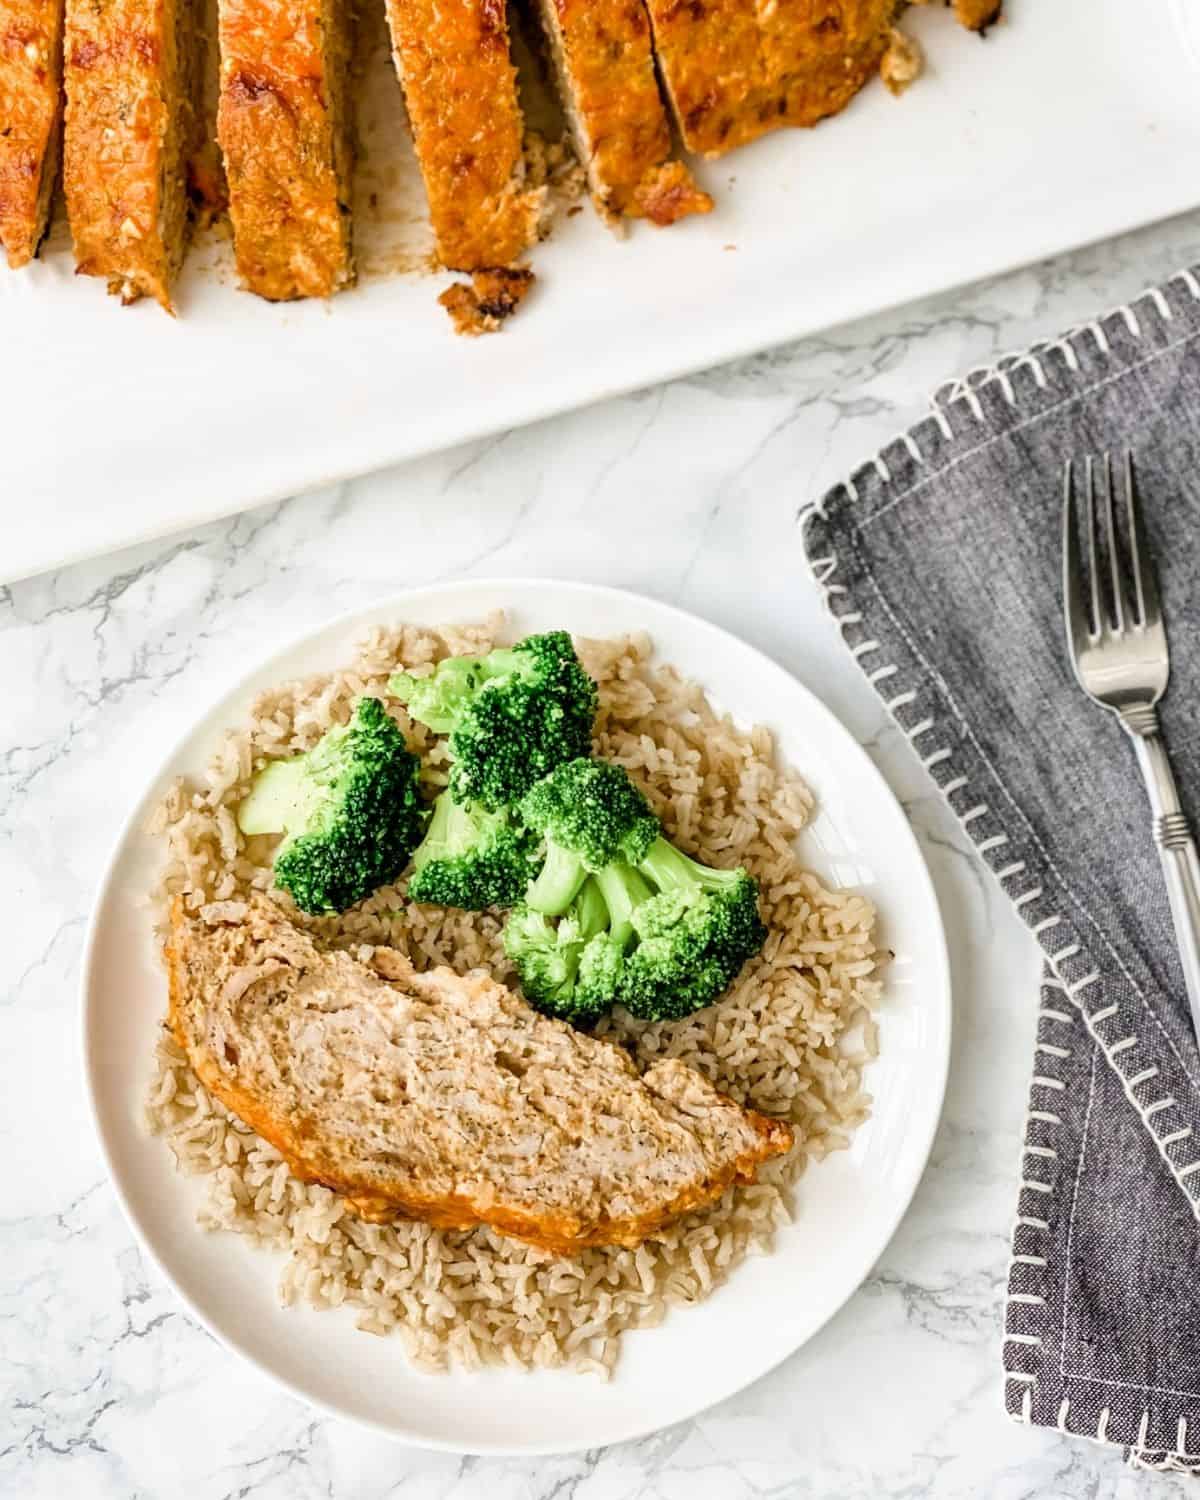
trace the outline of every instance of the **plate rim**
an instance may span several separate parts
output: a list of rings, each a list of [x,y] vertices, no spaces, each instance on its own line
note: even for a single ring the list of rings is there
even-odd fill
[[[102,1116],[91,1037],[95,1006],[92,997],[100,914],[110,894],[118,863],[129,839],[137,833],[166,767],[179,757],[196,728],[230,698],[246,690],[253,679],[306,642],[338,630],[349,631],[367,615],[393,611],[400,620],[406,603],[447,593],[527,592],[550,586],[630,605],[648,605],[690,628],[706,631],[786,677],[843,741],[846,753],[866,771],[899,814],[898,826],[932,914],[935,943],[929,956],[936,981],[925,993],[938,1014],[942,1053],[935,1062],[936,1108],[931,1109],[907,1180],[880,1232],[878,1247],[853,1284],[828,1304],[807,1334],[747,1379],[738,1376],[730,1386],[704,1398],[687,1415],[648,1423],[594,1445],[601,1448],[642,1439],[672,1424],[693,1419],[762,1380],[817,1336],[855,1295],[905,1219],[926,1170],[944,1110],[954,1034],[952,978],[944,919],[928,864],[901,801],[870,755],[836,714],[809,686],[768,652],[708,618],[636,590],[567,578],[526,575],[443,580],[398,591],[318,621],[301,634],[287,635],[233,678],[223,679],[197,710],[189,709],[186,726],[164,746],[155,746],[155,775],[120,822],[95,883],[81,955],[77,1043],[89,1121],[109,1183],[137,1247],[190,1316],[219,1346],[249,1364],[261,1378],[315,1411],[416,1449],[489,1457],[543,1457],[587,1451],[593,1446],[536,1441],[516,1443],[476,1442],[468,1445],[414,1434],[320,1399],[265,1363],[236,1333],[217,1327],[179,1283],[151,1243],[124,1188]]]

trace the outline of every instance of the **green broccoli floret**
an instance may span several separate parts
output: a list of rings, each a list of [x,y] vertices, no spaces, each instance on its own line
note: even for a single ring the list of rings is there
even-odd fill
[[[534,783],[564,761],[588,753],[598,700],[596,686],[581,666],[568,633],[559,631],[529,637],[512,648],[500,648],[482,657],[454,657],[441,662],[430,676],[418,678],[404,672],[391,677],[388,689],[406,705],[411,716],[438,733],[448,734],[451,757],[450,787],[459,802],[477,803],[490,812],[514,805]]]
[[[459,803],[448,789],[434,801],[432,817],[424,838],[413,855],[414,870],[408,885],[408,896],[416,902],[479,910],[494,906],[512,906],[521,898],[536,868],[537,837],[514,821],[507,812],[490,813],[476,806]]]
[[[659,823],[646,801],[622,767],[601,761],[579,758],[558,767],[529,790],[518,807],[522,822],[545,840],[544,865],[526,895],[526,905],[548,916],[565,912],[588,876],[618,862],[638,864],[659,834]]]
[[[712,870],[690,859],[658,836],[636,867],[619,860],[588,876],[558,926],[526,902],[512,918],[505,933],[506,948],[516,964],[531,1003],[571,1020],[591,1019],[619,999],[638,1018],[649,1020],[677,1019],[713,1003],[735,978],[745,961],[760,949],[767,935],[758,913],[756,882],[743,870]]]
[[[717,870],[701,865],[659,837],[637,868],[658,893],[634,908],[631,917],[634,939],[622,966],[619,999],[633,1015],[646,1020],[677,1019],[714,1002],[733,980],[746,961],[761,949],[767,933],[759,915],[757,883],[743,869]]]
[[[517,968],[525,995],[534,1008],[581,1026],[595,1020],[613,1001],[607,973],[588,960],[595,944],[605,942],[606,907],[594,881],[588,879],[558,925],[527,906],[518,907],[510,916],[504,931],[504,949]]]
[[[276,884],[289,892],[299,909],[312,914],[347,909],[400,874],[421,836],[426,814],[417,788],[418,758],[407,750],[401,731],[375,697],[360,698],[348,725],[331,728],[312,749],[301,755],[271,762],[258,774],[237,812],[238,827],[247,835],[284,833],[273,864]]]

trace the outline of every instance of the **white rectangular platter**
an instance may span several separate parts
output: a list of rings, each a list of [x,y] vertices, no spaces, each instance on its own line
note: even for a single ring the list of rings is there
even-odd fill
[[[271,306],[242,293],[200,253],[187,266],[175,321],[147,303],[123,310],[94,280],[76,277],[61,241],[25,272],[0,276],[0,579],[12,579],[754,351],[1200,205],[1200,71],[1190,35],[1200,0],[1008,0],[1008,19],[982,40],[959,30],[939,6],[912,10],[906,23],[925,43],[929,73],[899,101],[873,83],[842,117],[808,132],[782,132],[698,172],[718,202],[715,213],[659,232],[643,225],[619,241],[585,212],[566,220],[533,257],[539,285],[521,312],[499,337],[456,339],[435,299],[445,280],[417,275],[373,276],[331,303]]]

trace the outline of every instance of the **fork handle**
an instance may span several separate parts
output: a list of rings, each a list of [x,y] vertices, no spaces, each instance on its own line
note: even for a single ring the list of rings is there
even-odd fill
[[[1120,713],[1121,722],[1133,741],[1154,817],[1154,838],[1159,850],[1194,1027],[1200,1039],[1200,862],[1192,829],[1180,803],[1177,787],[1154,707],[1141,707]]]

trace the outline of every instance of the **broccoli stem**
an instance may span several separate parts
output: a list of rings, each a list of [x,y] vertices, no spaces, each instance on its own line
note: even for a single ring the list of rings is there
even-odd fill
[[[572,911],[577,925],[579,938],[584,943],[604,930],[608,924],[609,916],[607,903],[598,883],[599,876],[585,880]]]
[[[716,869],[700,864],[684,854],[660,835],[654,842],[637,869],[662,891],[681,890],[699,888],[713,890],[732,885],[744,877],[744,871]]]
[[[444,846],[449,842],[454,811],[452,799],[445,795],[440,795],[433,803],[432,815],[423,839],[413,856],[413,869],[419,869],[431,859],[435,850]]]
[[[306,821],[310,807],[320,793],[320,787],[312,778],[310,764],[304,755],[269,763],[258,775],[250,792],[238,807],[237,820],[242,832],[249,835],[289,833]]]
[[[589,873],[577,855],[552,842],[548,842],[544,866],[526,894],[525,903],[532,909],[548,916],[562,915],[577,895]]]
[[[622,949],[627,945],[633,933],[632,915],[636,907],[652,895],[651,888],[635,869],[621,862],[606,867],[594,876],[593,880],[607,908],[610,938]]]

